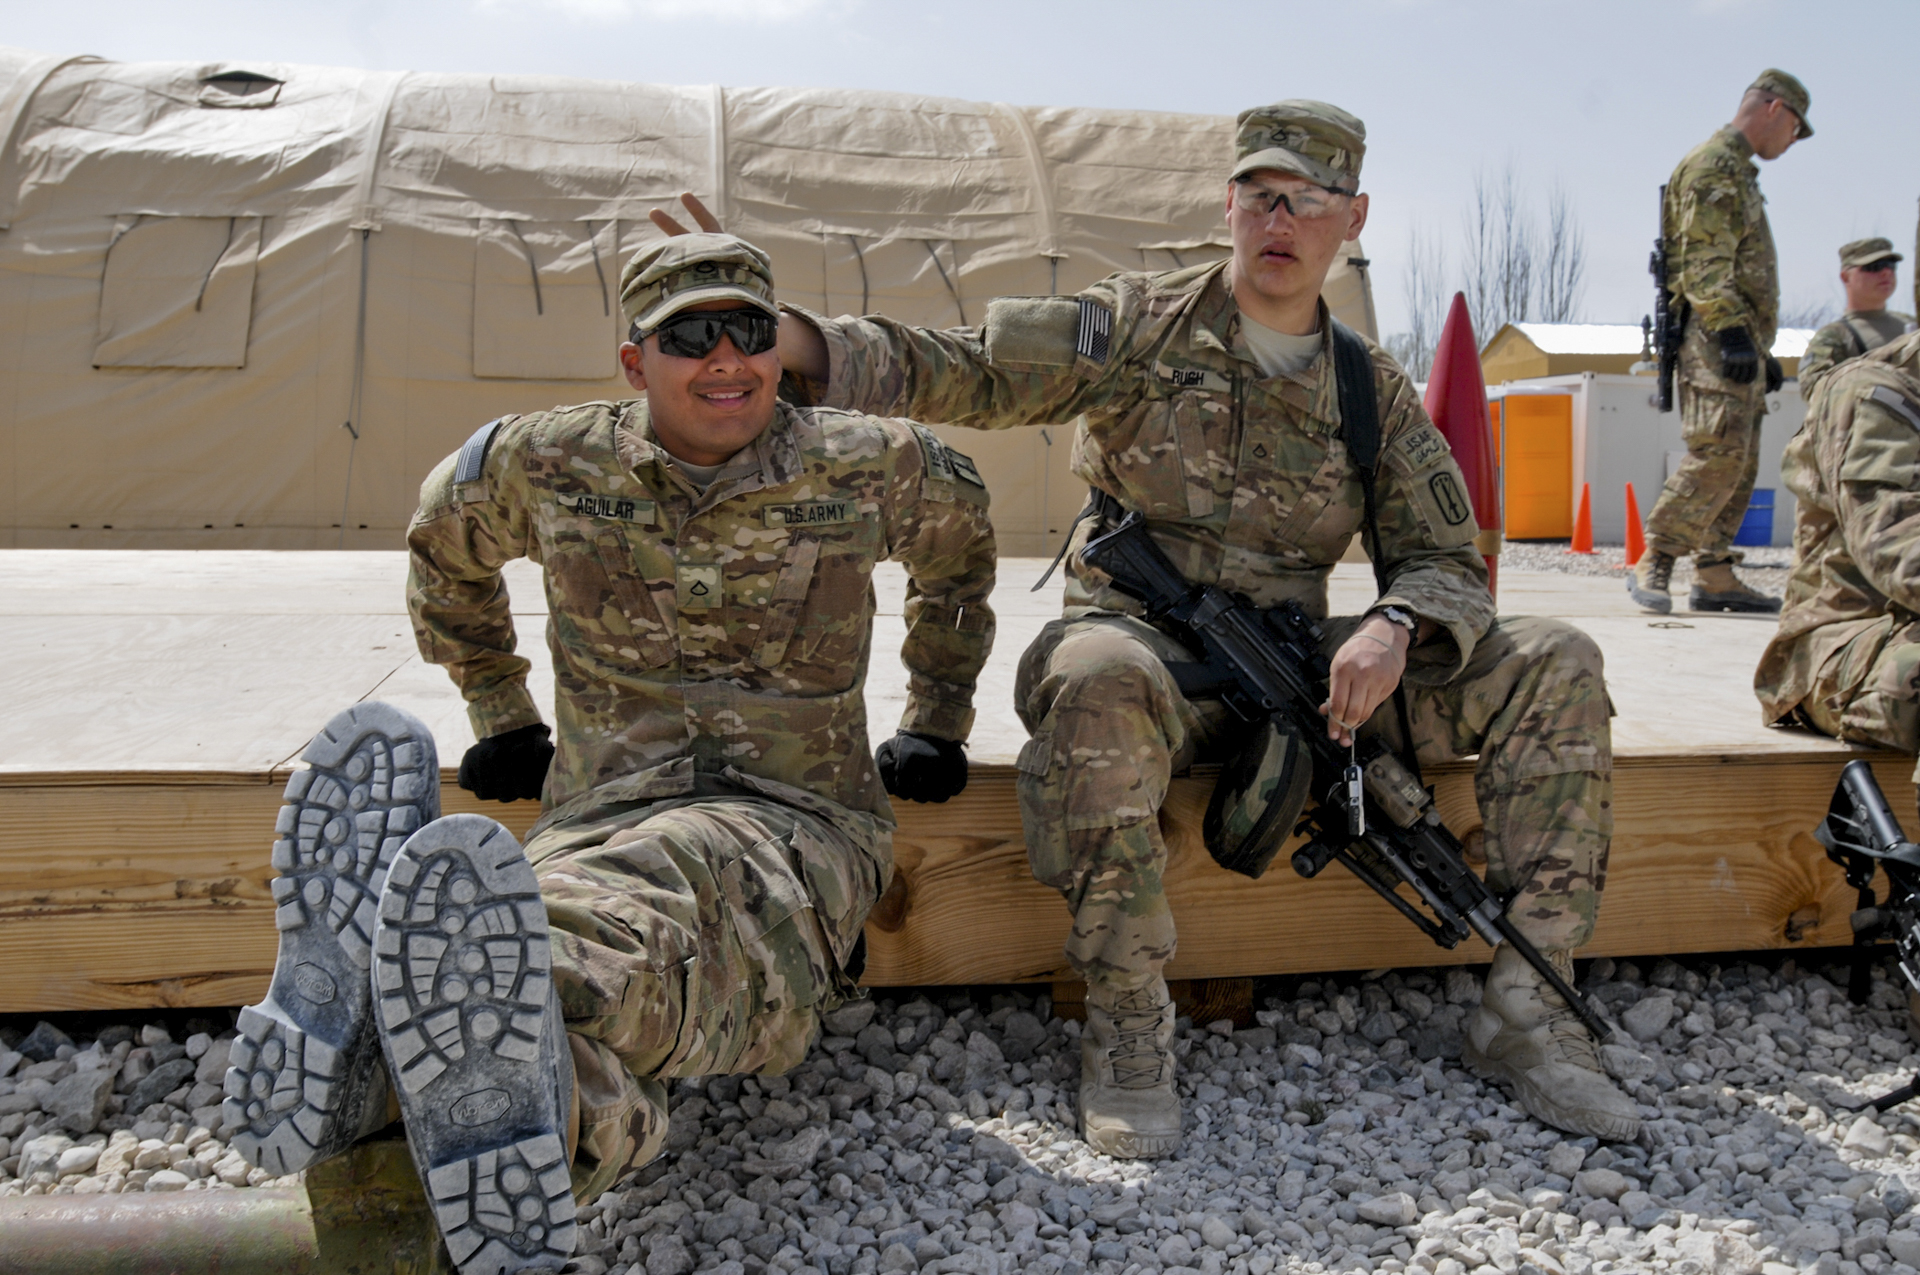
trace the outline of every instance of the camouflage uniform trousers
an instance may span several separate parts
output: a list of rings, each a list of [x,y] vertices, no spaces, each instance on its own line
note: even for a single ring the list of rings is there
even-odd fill
[[[1196,658],[1173,640],[1132,616],[1099,613],[1050,623],[1022,657],[1015,701],[1033,737],[1021,754],[1017,784],[1032,872],[1064,895],[1075,919],[1065,954],[1082,976],[1130,987],[1151,980],[1176,953],[1175,924],[1161,884],[1168,856],[1157,816],[1172,777],[1195,762],[1217,759],[1246,736],[1219,701],[1190,702],[1180,693],[1163,662]],[[1484,825],[1489,884],[1499,891],[1520,887],[1508,915],[1542,949],[1577,948],[1590,939],[1603,886],[1612,827],[1609,705],[1598,647],[1580,630],[1554,620],[1518,617],[1497,619],[1459,675],[1442,685],[1408,685],[1408,709],[1423,765],[1478,755],[1475,790]],[[1396,710],[1390,698],[1364,727],[1401,746]],[[1329,654],[1359,626],[1359,617],[1324,622]]]
[[[1858,632],[1827,659],[1798,709],[1815,729],[1848,742],[1920,754],[1920,620],[1901,621],[1888,614],[1860,624]],[[1917,762],[1913,781],[1920,785],[1920,766]]]
[[[1731,546],[1745,516],[1758,470],[1761,421],[1765,413],[1764,365],[1752,384],[1739,385],[1720,376],[1718,343],[1698,322],[1689,324],[1680,355],[1678,395],[1687,454],[1679,469],[1669,477],[1646,523],[1648,548],[1677,557],[1694,554],[1696,568],[1733,560]]]
[[[582,1118],[572,1176],[575,1197],[590,1200],[661,1153],[668,1136],[665,1080],[681,1076],[785,1072],[803,1060],[821,1014],[852,994],[806,885],[805,858],[826,855],[860,856],[871,870],[851,874],[883,889],[891,874],[885,846],[877,857],[820,817],[754,796],[665,801],[591,825],[559,826],[535,835],[528,846],[553,931],[553,969],[573,1060]],[[851,899],[857,915],[824,919],[840,933],[856,932],[878,895]]]

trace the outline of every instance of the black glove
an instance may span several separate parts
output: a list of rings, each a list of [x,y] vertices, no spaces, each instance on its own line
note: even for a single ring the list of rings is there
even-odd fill
[[[1765,359],[1765,392],[1769,394],[1776,393],[1782,389],[1784,382],[1784,371],[1778,359],[1769,354]]]
[[[1742,326],[1720,330],[1715,334],[1720,345],[1722,375],[1728,380],[1737,384],[1750,384],[1755,380],[1759,369],[1759,355],[1746,328]]]
[[[477,741],[465,754],[458,771],[457,784],[482,800],[496,800],[504,803],[519,799],[539,799],[555,750],[550,741],[550,728],[542,723],[536,723]]]
[[[917,733],[901,731],[876,749],[876,763],[888,794],[917,802],[943,803],[964,790],[967,782],[967,760],[961,743]]]

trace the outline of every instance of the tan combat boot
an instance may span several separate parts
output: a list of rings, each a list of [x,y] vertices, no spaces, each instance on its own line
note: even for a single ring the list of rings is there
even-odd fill
[[[1477,1076],[1502,1082],[1513,1090],[1525,1110],[1540,1121],[1567,1132],[1620,1141],[1635,1140],[1641,1129],[1638,1107],[1606,1073],[1589,1030],[1559,994],[1507,943],[1498,946],[1485,985],[1481,1004],[1468,1024],[1462,1059]],[[1574,976],[1570,954],[1562,950],[1545,954],[1570,985]]]
[[[1755,591],[1739,579],[1734,572],[1732,560],[1703,561],[1695,559],[1695,582],[1690,592],[1689,607],[1694,611],[1774,614],[1781,610],[1782,600]]]
[[[1635,602],[1646,610],[1661,614],[1671,613],[1670,579],[1675,561],[1674,556],[1655,550],[1648,550],[1627,576],[1626,587]]]
[[[1156,975],[1149,984],[1128,990],[1101,980],[1089,981],[1085,1003],[1086,1025],[1082,1041],[1082,1070],[1079,1099],[1083,1137],[1096,1152],[1124,1158],[1149,1159],[1173,1155],[1180,1146],[1181,1112],[1175,1085],[1175,1059],[1170,1049],[1175,1013],[1164,978]]]

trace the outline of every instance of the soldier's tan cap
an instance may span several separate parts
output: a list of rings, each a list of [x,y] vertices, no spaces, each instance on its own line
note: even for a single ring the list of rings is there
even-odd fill
[[[666,318],[693,305],[719,299],[733,299],[755,306],[778,317],[770,260],[762,250],[735,236],[711,232],[670,237],[642,248],[627,263],[621,274],[620,303],[628,322],[649,331]]]
[[[1814,131],[1807,117],[1810,103],[1810,95],[1804,85],[1794,76],[1776,68],[1768,68],[1749,87],[1748,91],[1759,90],[1775,95],[1793,110],[1799,121],[1797,138],[1804,139],[1812,136]]]
[[[1365,126],[1358,118],[1328,103],[1296,99],[1244,110],[1237,118],[1236,159],[1231,178],[1263,168],[1291,172],[1324,186],[1356,191],[1365,149]]]
[[[1903,261],[1902,255],[1895,251],[1891,241],[1883,237],[1871,237],[1850,242],[1840,247],[1839,254],[1842,269],[1867,265],[1884,260]]]

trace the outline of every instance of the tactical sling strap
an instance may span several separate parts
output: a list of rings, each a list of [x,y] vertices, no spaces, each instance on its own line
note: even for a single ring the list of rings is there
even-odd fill
[[[1343,439],[1361,482],[1368,551],[1381,596],[1385,596],[1389,584],[1382,558],[1376,501],[1376,475],[1380,438],[1377,394],[1370,355],[1363,339],[1330,315],[1337,392],[1342,416]]]
[[[1343,438],[1361,484],[1367,549],[1380,598],[1387,595],[1390,583],[1386,569],[1377,514],[1376,481],[1380,439],[1378,400],[1371,359],[1365,340],[1330,315],[1336,386],[1341,411]],[[1393,694],[1404,743],[1406,764],[1418,779],[1420,773],[1402,677]]]

